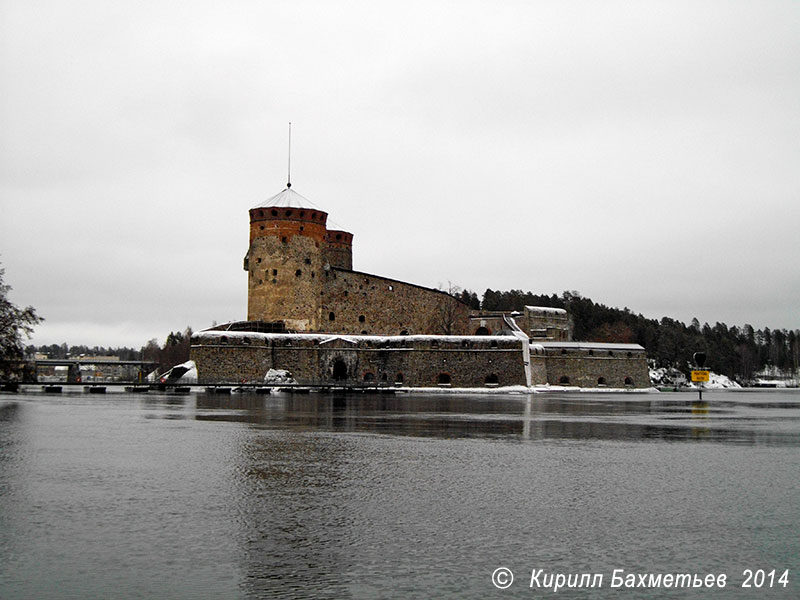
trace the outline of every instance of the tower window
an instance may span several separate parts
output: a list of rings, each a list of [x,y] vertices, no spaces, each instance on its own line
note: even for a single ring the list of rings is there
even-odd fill
[[[282,243],[286,243],[288,242],[288,238],[284,236],[281,239]]]
[[[271,214],[273,217],[278,216],[278,211],[273,209],[271,212]]]
[[[304,261],[305,264],[310,265],[311,263],[311,262],[310,258],[305,258]]]
[[[292,214],[292,210],[288,210],[285,212],[285,216],[287,217],[290,217]]]
[[[365,321],[365,317],[364,315],[360,315],[358,318],[358,320],[360,323],[364,323]]]
[[[304,217],[305,216],[305,212],[304,211],[300,211],[299,215],[300,217]]]
[[[262,261],[262,260],[259,256],[259,258],[257,258],[257,262],[259,265]]]
[[[335,319],[335,314],[334,312],[330,312],[329,315],[329,321],[334,321]]]
[[[298,268],[295,272],[295,276],[298,277],[300,277],[302,273],[303,272],[299,269]]]

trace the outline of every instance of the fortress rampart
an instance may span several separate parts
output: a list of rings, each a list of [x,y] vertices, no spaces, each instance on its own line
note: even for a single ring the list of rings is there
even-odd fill
[[[475,387],[489,385],[526,385],[521,341],[513,337],[441,336],[351,336],[303,334],[268,334],[245,332],[204,331],[192,337],[192,358],[196,361],[202,383],[227,383],[262,382],[269,369],[288,370],[298,383],[313,385],[344,385],[356,383],[393,384],[415,387],[433,387],[439,385],[451,385],[455,387]]]
[[[464,387],[548,385],[625,388],[650,387],[643,349],[635,345],[554,343],[534,344],[514,336],[379,336],[307,334],[279,334],[215,330],[206,330],[192,336],[192,359],[196,362],[201,383],[214,384],[261,383],[270,369],[289,371],[299,384],[342,386],[357,384],[400,385],[407,387],[428,387],[443,386]],[[530,383],[525,370],[526,346],[531,369]]]

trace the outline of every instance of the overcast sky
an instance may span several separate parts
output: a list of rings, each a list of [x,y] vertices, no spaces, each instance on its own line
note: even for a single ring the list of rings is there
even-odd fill
[[[648,317],[800,329],[800,1],[489,1],[359,2],[0,0],[0,258],[14,303],[34,306],[45,319],[32,342],[139,347],[174,330],[246,318],[247,279],[241,263],[248,246],[248,210],[284,189],[287,178],[287,122],[292,121],[292,188],[329,213],[329,222],[354,233],[354,268],[431,287],[456,285],[476,291],[513,288],[548,294],[574,290],[610,306],[627,307]]]

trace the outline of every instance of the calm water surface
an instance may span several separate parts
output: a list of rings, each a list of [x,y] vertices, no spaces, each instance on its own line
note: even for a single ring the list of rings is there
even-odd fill
[[[800,598],[800,393],[796,390],[707,392],[701,405],[693,393],[484,395],[206,395],[126,394],[90,395],[0,394],[0,598],[428,598],[541,597],[548,592],[528,588],[533,568],[549,573],[603,573],[603,589],[559,591],[561,598],[647,597]],[[726,573],[730,582],[724,590],[611,590],[612,570],[640,573]],[[741,589],[743,570],[790,570],[788,587]],[[516,578],[509,589],[496,590],[490,576],[500,565],[512,570]]]

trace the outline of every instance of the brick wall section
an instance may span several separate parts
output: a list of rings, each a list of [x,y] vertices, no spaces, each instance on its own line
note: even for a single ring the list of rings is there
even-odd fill
[[[404,386],[427,387],[439,385],[441,375],[448,376],[452,387],[485,387],[487,379],[500,385],[526,385],[520,340],[510,337],[439,337],[395,336],[389,337],[367,336],[348,336],[347,340],[333,336],[293,335],[207,331],[193,336],[191,355],[197,366],[200,383],[225,383],[262,382],[265,374],[271,368],[288,370],[300,384],[338,384],[371,382],[390,384],[401,380]],[[344,379],[334,379],[338,363],[346,374]]]
[[[331,268],[325,275],[322,303],[321,330],[353,334],[374,334],[397,335],[405,331],[409,334],[467,334],[469,319],[469,307],[444,292],[356,271]],[[450,323],[449,332],[445,326]],[[331,312],[335,317],[330,319]]]

